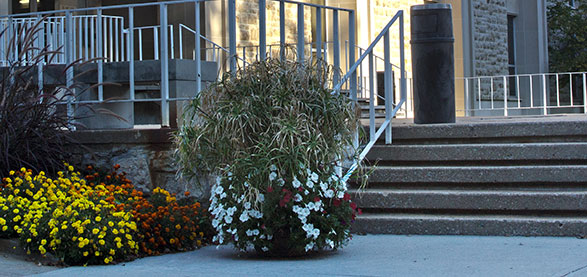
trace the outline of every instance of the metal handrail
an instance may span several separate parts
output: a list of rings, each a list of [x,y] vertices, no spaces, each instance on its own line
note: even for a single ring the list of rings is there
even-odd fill
[[[403,10],[399,10],[395,15],[382,30],[376,38],[359,58],[356,63],[351,66],[349,70],[335,87],[331,93],[335,94],[340,93],[343,84],[355,76],[357,70],[362,62],[369,58],[371,72],[373,72],[372,67],[374,56],[374,48],[383,38],[384,42],[385,78],[385,97],[391,100],[391,71],[389,38],[390,28],[399,19],[399,24],[400,64],[401,75],[400,82],[401,100],[393,109],[391,101],[386,101],[385,106],[386,118],[382,125],[376,131],[374,109],[374,93],[372,88],[370,91],[370,140],[360,153],[347,172],[341,179],[346,182],[351,176],[382,134],[386,131],[386,144],[391,144],[391,121],[405,102],[407,98],[404,45]],[[370,85],[373,87],[373,81],[371,77]]]

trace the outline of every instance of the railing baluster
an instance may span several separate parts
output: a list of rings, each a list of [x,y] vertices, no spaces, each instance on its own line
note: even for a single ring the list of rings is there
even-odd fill
[[[322,12],[321,8],[317,7],[316,10],[316,55],[318,60],[322,58],[322,16]]]
[[[280,2],[280,7],[279,11],[280,15],[280,23],[279,21],[280,27],[280,58],[283,62],[286,59],[285,54],[285,43],[286,45],[285,36],[285,2],[282,0]]]
[[[89,60],[91,58],[89,57],[88,36],[89,36],[88,31],[89,28],[88,21],[89,20],[87,16],[85,17],[84,18],[84,52],[85,60]],[[93,37],[93,32],[92,35]]]
[[[543,103],[544,105],[543,110],[543,114],[546,115],[547,115],[548,111],[547,106],[548,106],[547,99],[547,89],[546,84],[547,86],[546,78],[546,74],[542,74],[543,95]]]
[[[169,25],[169,33],[170,49],[171,59],[173,59],[175,58],[174,53],[174,31],[173,25]]]
[[[133,102],[135,99],[135,73],[134,50],[134,8],[129,6],[128,13],[129,16],[128,21],[128,28],[129,36],[127,41],[128,45],[127,47],[129,63],[129,74],[130,94],[130,98]]]
[[[94,40],[95,40],[95,35],[93,34],[100,34],[96,31],[95,33],[95,22],[93,18],[90,18],[90,31],[92,35],[88,37],[90,37],[90,54],[89,58],[92,59],[96,57],[97,57]]]
[[[582,75],[583,85],[583,103],[584,113],[587,114],[587,73],[583,73]]]
[[[507,77],[505,76],[503,77],[504,87],[504,101],[504,116],[508,116],[508,99],[507,99],[509,95],[508,96],[508,92]]]
[[[335,73],[334,74],[334,82],[335,84],[339,82],[340,80],[340,52],[339,31],[339,21],[338,10],[333,10],[333,39],[334,43],[333,47],[334,55],[333,53]]]
[[[529,79],[530,91],[530,107],[532,108],[534,107],[533,90],[533,80],[532,75],[528,75]]]
[[[482,108],[482,102],[481,85],[481,78],[477,78],[478,88],[478,109],[481,110]]]
[[[159,38],[159,27],[157,27],[153,29],[154,35],[154,59],[156,60],[160,60],[159,57],[160,57],[159,48],[160,41]]]
[[[521,108],[521,104],[520,89],[520,82],[519,77],[520,76],[516,75],[516,88],[517,102],[518,108]]]
[[[573,94],[573,86],[572,73],[569,73],[569,85],[570,101],[570,106],[573,107],[573,101],[574,103]]]
[[[391,124],[392,116],[393,105],[392,88],[393,82],[392,77],[390,57],[390,38],[389,31],[386,31],[384,38],[384,84],[385,106],[385,115],[386,121],[390,121]],[[386,133],[385,138],[386,144],[391,144],[392,140],[391,125],[390,123],[386,129]]]
[[[355,59],[355,35],[356,31],[355,26],[355,15],[354,11],[351,11],[348,18],[349,22],[349,48],[347,64],[347,73],[350,69],[350,64],[355,64],[356,60]],[[357,99],[357,74],[355,69],[351,74],[350,81],[350,94],[354,104]],[[358,147],[358,138],[357,136],[356,141]],[[390,70],[391,72],[391,65]]]
[[[235,0],[228,0],[229,32],[229,52],[230,66],[230,70],[232,74],[236,74],[237,59],[236,38],[236,7]]]
[[[139,48],[138,46],[139,52],[139,61],[142,61],[143,59],[143,52],[142,41],[143,43],[142,36],[142,29],[138,29],[138,38]]]
[[[161,40],[160,42],[161,46],[160,60],[161,68],[161,80],[160,84],[161,98],[161,126],[170,126],[169,109],[169,85],[168,46],[168,31],[166,27],[168,24],[168,20],[167,5],[161,2],[160,7],[160,16]]]
[[[196,66],[196,95],[200,94],[201,88],[201,80],[202,76],[201,71],[201,48],[200,41],[201,43],[200,32],[201,34],[200,27],[201,29],[200,22],[200,6],[201,6],[199,1],[194,3],[195,7],[195,43],[194,58]],[[180,45],[181,47],[181,42]]]
[[[44,44],[45,44],[44,40],[45,30],[44,23],[42,23],[42,18],[41,15],[37,15],[37,22],[41,22],[38,26],[39,26],[39,30],[37,34],[37,40],[36,38],[37,45],[36,47],[39,54],[41,53],[42,49],[44,49]],[[43,69],[44,61],[40,60],[37,65],[37,82],[39,93],[43,93],[42,92],[44,88],[44,82]],[[43,101],[42,98],[41,101]]]
[[[114,37],[115,43],[114,41],[115,48],[114,46],[115,56],[115,61],[120,61],[119,58],[120,58],[119,51],[119,20],[117,19],[112,21],[114,21],[114,28],[115,32],[110,35],[113,35]]]
[[[559,73],[555,74],[556,80],[556,86],[557,102],[557,107],[560,107],[560,93],[559,78],[559,74],[557,74]]]
[[[464,88],[465,86],[464,94],[465,102],[464,100],[465,112],[465,116],[469,117],[470,115],[470,107],[469,100],[470,102],[469,95],[470,91],[469,90],[469,82],[468,78],[464,78]],[[407,115],[407,111],[406,109],[406,113]]]
[[[103,100],[103,73],[104,51],[104,42],[103,21],[102,14],[103,10],[99,8],[97,12],[96,29],[97,29],[96,34],[97,34],[96,38],[97,42],[96,45],[97,55],[98,61],[97,59],[98,77],[98,99],[101,103]]]
[[[304,56],[305,39],[304,38],[304,5],[300,4],[298,4],[297,9],[297,41],[297,58],[299,63],[304,62],[305,57]]]
[[[73,103],[75,100],[75,91],[73,87],[74,70],[73,65],[74,56],[73,50],[74,40],[73,21],[71,12],[67,11],[66,16],[67,38],[65,42],[65,48],[66,68],[67,66],[66,75],[66,83],[67,89],[69,94],[67,98],[67,114],[70,128],[73,128],[73,120],[74,114],[73,107]]]
[[[261,60],[265,60],[266,58],[266,0],[258,0],[259,12],[259,59]]]
[[[369,114],[370,122],[369,126],[370,132],[370,141],[372,141],[375,137],[375,110],[374,112],[375,98],[374,96],[376,87],[375,89],[374,79],[373,77],[375,73],[374,62],[374,57],[373,52],[369,52],[369,74],[372,78],[369,78]]]
[[[494,93],[493,95],[494,90],[494,86],[493,77],[490,77],[490,92],[491,108],[493,111],[494,107]]]

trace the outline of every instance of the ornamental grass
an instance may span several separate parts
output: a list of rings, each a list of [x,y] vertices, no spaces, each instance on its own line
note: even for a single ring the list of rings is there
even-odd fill
[[[192,199],[177,200],[174,195],[157,187],[150,197],[145,197],[142,192],[136,190],[125,174],[117,172],[118,166],[109,174],[102,174],[89,167],[86,175],[76,172],[72,166],[66,164],[66,170],[57,172],[57,178],[48,178],[43,171],[34,175],[32,170],[23,168],[19,171],[10,171],[0,187],[0,237],[9,238],[18,237],[23,248],[29,253],[50,254],[67,265],[104,264],[128,260],[142,256],[193,249],[206,242],[204,231],[200,226],[206,219],[204,210]],[[154,218],[158,222],[148,224]]]
[[[207,173],[218,177],[212,187],[210,211],[217,234],[213,239],[220,243],[233,243],[236,248],[243,251],[253,250],[270,255],[286,256],[299,255],[325,249],[338,249],[350,239],[350,225],[358,211],[346,192],[347,186],[341,178],[341,159],[354,155],[352,141],[358,125],[357,112],[347,96],[332,92],[332,68],[321,61],[311,64],[268,59],[250,65],[234,74],[225,74],[221,80],[205,89],[186,109],[184,124],[176,135],[177,151],[182,174],[187,177],[195,177]]]

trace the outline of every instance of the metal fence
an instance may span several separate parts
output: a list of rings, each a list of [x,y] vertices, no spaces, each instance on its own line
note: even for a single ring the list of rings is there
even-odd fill
[[[566,73],[549,73],[527,74],[457,78],[456,82],[462,82],[464,88],[465,102],[465,115],[470,116],[490,116],[501,115],[506,116],[539,114],[544,115],[566,113],[587,113],[587,72],[570,72]]]

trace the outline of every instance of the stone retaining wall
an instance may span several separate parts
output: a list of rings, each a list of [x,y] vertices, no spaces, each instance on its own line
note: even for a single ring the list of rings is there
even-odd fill
[[[198,187],[195,182],[190,182],[176,176],[177,167],[173,158],[174,148],[171,137],[174,129],[130,129],[128,130],[102,130],[78,131],[73,133],[73,138],[84,146],[75,148],[75,153],[73,163],[83,165],[92,164],[99,168],[107,169],[116,164],[120,165],[120,171],[126,172],[129,179],[140,189],[144,191],[149,191],[156,187],[161,187],[173,193],[182,193],[189,190],[195,197],[204,198],[206,190]]]

